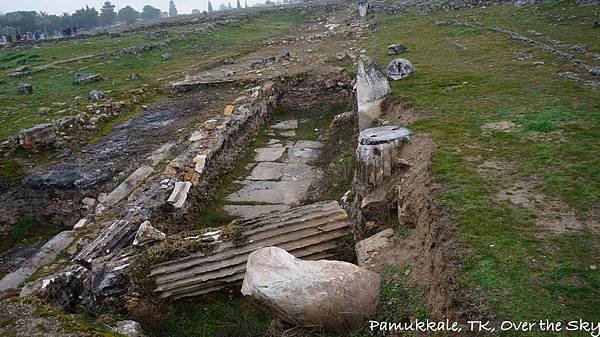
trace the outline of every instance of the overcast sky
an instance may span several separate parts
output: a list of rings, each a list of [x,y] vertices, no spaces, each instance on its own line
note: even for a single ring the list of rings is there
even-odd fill
[[[0,0],[0,12],[4,13],[21,10],[36,11],[42,11],[54,14],[61,14],[64,12],[72,13],[76,10],[85,6],[94,7],[99,11],[103,4],[107,0]],[[129,5],[140,12],[144,5],[151,5],[164,11],[168,11],[169,5],[169,0],[112,0],[111,3],[116,6],[116,10]],[[208,0],[174,0],[179,13],[182,14],[187,14],[191,13],[192,9],[206,10],[207,6]],[[217,9],[218,5],[221,3],[227,4],[230,0],[211,0],[213,8]],[[264,0],[248,0],[248,5],[259,2],[264,3]],[[235,8],[237,0],[231,0],[231,5]],[[240,0],[243,7],[244,5],[244,0]]]

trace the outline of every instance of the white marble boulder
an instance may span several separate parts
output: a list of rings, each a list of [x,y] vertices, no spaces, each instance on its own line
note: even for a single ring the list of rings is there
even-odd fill
[[[281,319],[289,323],[305,327],[328,329],[350,328],[361,324],[377,307],[381,280],[379,275],[350,263],[330,260],[308,261],[298,259],[282,249],[275,247],[266,247],[257,250],[250,254],[242,287],[243,294]]]

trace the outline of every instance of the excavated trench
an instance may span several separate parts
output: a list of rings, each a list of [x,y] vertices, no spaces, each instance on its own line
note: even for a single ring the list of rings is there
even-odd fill
[[[247,84],[241,91],[238,83],[191,89],[114,128],[107,136],[85,150],[82,156],[66,156],[62,163],[48,165],[25,179],[20,192],[16,188],[1,197],[19,196],[4,205],[25,213],[29,207],[47,208],[41,212],[48,220],[59,214],[71,225],[84,223],[77,233],[73,259],[61,262],[52,269],[55,273],[27,284],[21,293],[36,293],[71,313],[87,306],[99,312],[120,312],[142,322],[153,335],[185,335],[185,328],[174,323],[178,316],[186,317],[197,311],[218,312],[204,319],[221,319],[222,306],[235,307],[233,319],[210,333],[231,334],[238,329],[238,317],[248,324],[259,333],[267,328],[268,316],[252,307],[234,290],[243,278],[245,261],[250,251],[263,246],[277,245],[300,257],[310,259],[333,258],[355,260],[354,243],[386,228],[408,227],[411,233],[400,245],[381,254],[378,263],[396,265],[412,263],[414,282],[428,285],[425,294],[434,317],[455,316],[457,290],[453,281],[451,235],[432,204],[436,186],[428,171],[434,143],[425,135],[416,135],[400,150],[389,155],[393,166],[382,168],[388,175],[373,189],[354,175],[356,127],[356,115],[339,113],[354,109],[350,79],[344,70],[318,68],[289,78],[278,78],[268,82]],[[131,246],[145,220],[167,235],[164,241],[141,246]],[[84,197],[95,199],[94,205],[79,206]],[[49,200],[68,200],[53,208]],[[23,205],[27,198],[34,198],[30,206]],[[215,103],[210,96],[223,98]]]

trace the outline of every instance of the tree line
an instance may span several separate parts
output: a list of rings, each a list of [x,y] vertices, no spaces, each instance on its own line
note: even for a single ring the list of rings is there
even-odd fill
[[[130,24],[139,19],[148,20],[159,18],[163,14],[160,9],[147,5],[143,7],[140,13],[130,6],[127,6],[116,11],[115,7],[110,1],[106,1],[99,11],[92,7],[85,6],[71,14],[67,13],[60,15],[49,14],[44,12],[26,11],[17,11],[4,14],[0,14],[0,35],[4,35],[8,37],[15,35],[19,37],[29,32],[36,34],[44,34],[47,36],[61,33],[68,36],[74,34],[79,30],[91,29],[97,27],[108,26],[118,22]],[[170,0],[168,15],[172,17],[178,15],[176,7],[173,0]]]

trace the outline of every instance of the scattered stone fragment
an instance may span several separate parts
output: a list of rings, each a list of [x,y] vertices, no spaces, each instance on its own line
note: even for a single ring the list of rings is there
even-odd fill
[[[169,197],[167,201],[172,204],[176,208],[182,208],[184,205],[187,198],[188,193],[192,185],[190,182],[181,182],[179,181],[175,183],[175,187],[172,193]]]
[[[87,197],[82,200],[82,204],[92,207],[95,206],[96,202],[96,199]]]
[[[594,20],[592,27],[595,28],[600,28],[600,20]]]
[[[123,320],[116,323],[117,326],[111,329],[116,333],[124,335],[130,337],[143,337],[141,326],[138,322],[131,320]]]
[[[33,88],[31,84],[25,83],[20,83],[18,86],[18,92],[20,95],[33,94]]]
[[[23,65],[18,67],[14,70],[17,72],[23,72],[29,69],[29,67],[25,65]]]
[[[514,123],[510,121],[501,121],[499,122],[487,123],[483,125],[482,124],[482,128],[487,130],[494,131],[499,131],[506,132],[517,127],[518,126]]]
[[[26,150],[35,153],[39,153],[42,149],[51,147],[55,144],[56,136],[55,129],[52,124],[41,124],[29,129],[24,129],[19,132],[19,143],[22,148]]]
[[[93,101],[98,100],[102,100],[106,99],[106,95],[102,91],[98,90],[91,90],[89,93],[89,99]]]
[[[100,74],[90,73],[76,73],[74,76],[74,82],[77,84],[88,84],[96,82],[101,80],[102,78]]]
[[[398,54],[406,52],[408,49],[405,45],[401,44],[392,44],[387,47],[387,54],[390,55],[398,55]]]
[[[149,221],[144,221],[140,226],[137,231],[133,243],[133,245],[137,246],[141,246],[151,242],[163,240],[166,236],[166,234],[157,229],[153,227]]]
[[[171,54],[169,53],[164,53],[160,55],[161,59],[165,61],[170,59],[171,58]]]
[[[138,80],[140,79],[140,75],[136,73],[133,73],[128,76],[128,80],[132,80],[133,81]]]
[[[384,250],[388,250],[392,244],[392,239],[394,235],[394,230],[390,228],[382,231],[370,237],[360,241],[355,245],[355,249],[357,256],[357,262],[359,266],[372,271],[378,272],[382,262],[380,260],[381,254]]]
[[[331,329],[348,328],[359,325],[376,310],[381,280],[378,274],[346,262],[329,260],[307,261],[298,259],[281,248],[273,247],[265,247],[252,252],[249,256],[241,292],[282,320],[295,325]]]
[[[73,229],[77,229],[85,227],[86,223],[87,225],[88,219],[86,218],[81,218],[73,227]]]
[[[38,108],[37,115],[39,117],[40,117],[50,112],[51,110],[52,109],[47,107],[43,107],[39,109]]]
[[[415,69],[411,62],[405,59],[399,58],[390,62],[386,68],[386,72],[388,76],[394,80],[399,80],[410,76],[415,73]]]
[[[533,65],[543,65],[546,63],[543,61],[537,61],[533,62]]]

